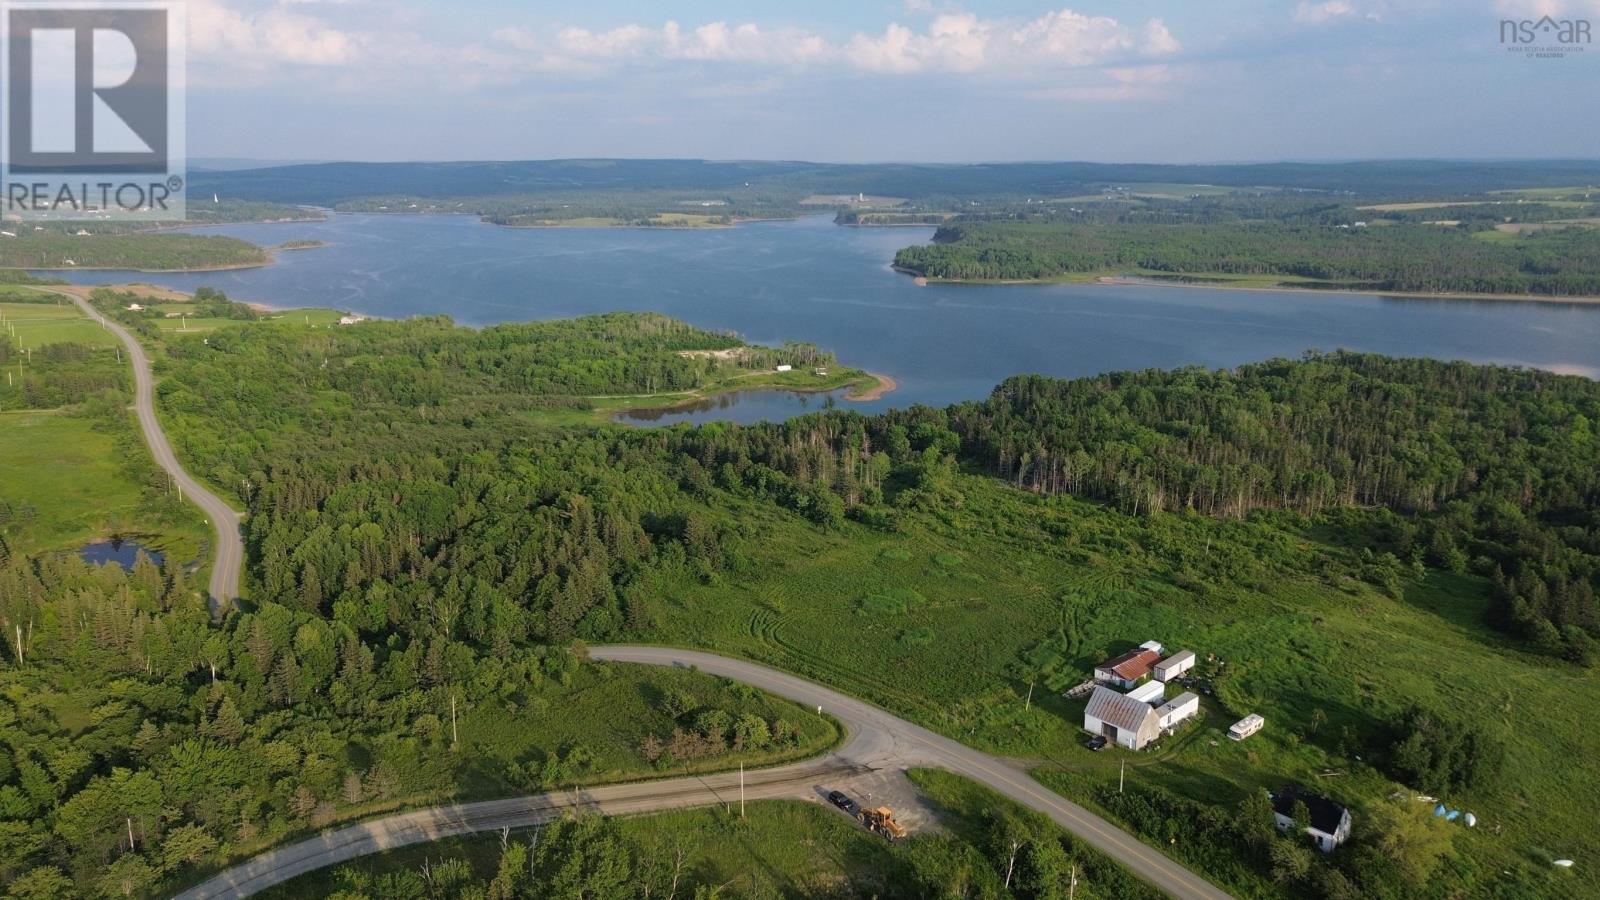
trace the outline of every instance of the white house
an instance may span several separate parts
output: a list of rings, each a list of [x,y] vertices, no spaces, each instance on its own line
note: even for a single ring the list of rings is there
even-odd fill
[[[1191,692],[1184,692],[1156,709],[1160,727],[1164,731],[1170,730],[1180,723],[1198,714],[1199,710],[1199,699],[1197,695]]]
[[[1096,686],[1086,708],[1084,716],[1084,730],[1092,734],[1101,735],[1127,749],[1140,750],[1159,737],[1161,731],[1157,714],[1151,706],[1103,686]]]
[[[1271,796],[1278,830],[1287,831],[1294,825],[1293,815],[1296,803],[1304,803],[1309,817],[1309,823],[1305,830],[1324,853],[1331,852],[1349,837],[1351,826],[1351,817],[1347,809],[1335,801],[1290,785]]]
[[[144,310],[143,306],[137,303],[132,303],[127,307],[127,311],[136,312],[140,312]]]
[[[1157,664],[1153,671],[1155,680],[1162,682],[1168,682],[1192,670],[1196,663],[1196,655],[1191,651],[1185,650],[1171,656]]]
[[[1159,705],[1164,699],[1165,685],[1156,681],[1149,681],[1127,692],[1126,696],[1144,703]]]
[[[1259,714],[1251,713],[1229,728],[1229,737],[1234,740],[1243,740],[1261,730],[1264,726],[1264,719]]]
[[[1127,652],[1103,663],[1094,670],[1095,681],[1124,688],[1132,688],[1149,675],[1154,665],[1160,658],[1158,652],[1142,647]]]
[[[785,364],[776,366],[776,372],[787,372],[792,371],[793,367],[792,365]]]
[[[360,323],[366,321],[365,317],[357,315],[343,315],[339,320],[338,324],[344,326],[355,325]]]

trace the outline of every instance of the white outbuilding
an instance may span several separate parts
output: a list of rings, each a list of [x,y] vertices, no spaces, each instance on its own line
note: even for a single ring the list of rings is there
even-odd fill
[[[1165,731],[1170,730],[1180,723],[1198,714],[1199,710],[1199,697],[1191,692],[1185,692],[1162,705],[1156,709],[1160,727]]]
[[[1148,681],[1127,692],[1126,696],[1138,701],[1155,705],[1159,705],[1164,697],[1165,685],[1156,681]]]
[[[1168,682],[1185,674],[1193,669],[1196,663],[1196,656],[1193,651],[1183,650],[1158,663],[1154,668],[1153,673],[1156,680],[1162,682]]]

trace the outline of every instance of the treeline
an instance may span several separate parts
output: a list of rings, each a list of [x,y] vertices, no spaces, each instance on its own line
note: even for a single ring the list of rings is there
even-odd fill
[[[74,234],[20,231],[17,237],[0,237],[0,266],[27,269],[101,268],[151,270],[181,270],[263,265],[271,260],[261,247],[227,236],[174,233]]]
[[[939,229],[933,245],[906,247],[896,254],[895,266],[925,277],[961,280],[1044,280],[1073,274],[1142,271],[1182,275],[1283,276],[1306,280],[1300,286],[1414,292],[1451,292],[1589,296],[1600,294],[1600,228],[1563,228],[1483,241],[1469,228],[1398,224],[1367,228],[1269,223],[1198,225],[1088,225],[1071,223],[998,221],[949,224]]]
[[[1008,379],[987,401],[952,407],[949,421],[971,459],[1023,489],[1102,499],[1132,513],[1191,510],[1210,515],[1241,516],[1255,509],[1282,508],[1315,515],[1339,508],[1378,506],[1397,512],[1388,546],[1397,556],[1457,571],[1474,569],[1497,580],[1496,623],[1587,663],[1599,659],[1600,611],[1593,593],[1600,566],[1600,462],[1600,385],[1589,379],[1528,370],[1341,353],[1222,370],[1122,373],[1068,381],[1029,376]]]

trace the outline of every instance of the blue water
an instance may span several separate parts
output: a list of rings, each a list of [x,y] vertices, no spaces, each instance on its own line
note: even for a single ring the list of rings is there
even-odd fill
[[[1336,348],[1534,366],[1600,378],[1600,305],[1404,299],[1359,295],[1214,290],[1148,285],[920,286],[888,268],[896,248],[930,239],[932,228],[840,228],[824,217],[711,230],[505,229],[464,217],[336,215],[326,222],[227,226],[205,229],[268,245],[299,239],[323,240],[330,247],[279,254],[277,264],[262,269],[194,274],[66,273],[78,283],[150,281],[183,290],[212,285],[239,299],[285,306],[330,306],[385,317],[446,313],[465,324],[563,317],[619,310],[655,310],[707,328],[730,329],[755,342],[811,341],[835,352],[843,363],[890,375],[901,387],[876,403],[839,405],[862,410],[983,398],[1003,378],[1023,371],[1075,377],[1111,370],[1190,365],[1217,367]],[[743,398],[720,412],[741,416],[753,401]],[[769,408],[775,417],[803,410],[780,404]]]
[[[123,538],[114,538],[107,541],[89,544],[80,549],[80,556],[84,561],[94,565],[115,563],[126,571],[132,570],[137,560],[138,555],[142,550],[158,567],[163,561],[163,555],[158,551],[144,547],[134,540]]]

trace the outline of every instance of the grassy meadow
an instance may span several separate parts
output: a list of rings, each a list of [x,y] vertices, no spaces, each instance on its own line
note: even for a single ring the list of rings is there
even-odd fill
[[[114,535],[139,535],[143,544],[191,560],[199,555],[206,529],[199,515],[167,493],[165,476],[155,470],[129,413],[122,408],[132,379],[114,354],[115,339],[72,306],[46,302],[16,302],[28,298],[27,288],[9,287],[0,296],[10,296],[13,302],[0,302],[0,311],[12,347],[36,351],[5,366],[5,379],[0,385],[0,535],[16,553],[74,549],[84,543]],[[88,347],[87,355],[56,357],[39,349],[64,344]],[[62,407],[26,408],[60,401]],[[45,388],[35,394],[25,388]]]
[[[37,349],[48,344],[71,343],[99,347],[115,347],[118,343],[114,336],[82,315],[80,311],[62,297],[58,302],[0,302],[0,330],[11,336],[14,343],[22,350]]]
[[[728,526],[763,539],[742,573],[719,584],[661,583],[655,639],[748,656],[834,684],[980,748],[1034,761],[1047,781],[1075,799],[1090,800],[1087,785],[1114,782],[1124,759],[1135,777],[1200,803],[1232,808],[1249,792],[1298,780],[1352,805],[1359,831],[1363,808],[1404,789],[1353,757],[1342,736],[1378,733],[1415,701],[1445,708],[1504,742],[1509,756],[1497,787],[1443,798],[1451,807],[1476,812],[1480,828],[1456,830],[1454,842],[1463,877],[1503,868],[1529,880],[1546,878],[1550,859],[1582,855],[1589,811],[1600,805],[1600,787],[1572,779],[1567,760],[1600,754],[1600,740],[1586,724],[1600,709],[1595,672],[1516,650],[1482,623],[1488,585],[1478,578],[1437,573],[1407,579],[1398,598],[1348,575],[1357,549],[1324,542],[1294,522],[1215,521],[1191,516],[1132,518],[1078,501],[1022,494],[982,475],[960,477],[961,506],[942,515],[908,514],[888,533],[851,525],[834,535],[797,527],[754,505]],[[1088,677],[1095,662],[1149,639],[1196,651],[1201,657],[1203,718],[1151,751],[1093,753],[1082,747],[1082,700],[1066,700],[1060,692]],[[1225,739],[1226,726],[1250,711],[1264,715],[1268,728],[1243,744]]]
[[[506,775],[513,765],[541,764],[552,754],[568,754],[580,747],[589,761],[572,772],[570,783],[593,785],[698,772],[725,771],[742,763],[750,767],[772,765],[812,757],[836,743],[841,736],[835,722],[795,705],[728,681],[685,670],[614,664],[579,666],[569,684],[550,684],[523,703],[487,703],[463,711],[459,724],[462,743],[469,749],[457,773],[452,797],[471,800],[505,797],[539,787]],[[682,723],[661,708],[668,692],[683,692],[695,700],[694,708],[713,708],[753,713],[768,720],[783,719],[796,727],[799,736],[792,745],[740,752],[732,751],[698,760],[685,760],[659,771],[645,762],[638,749],[647,736],[665,737]]]

